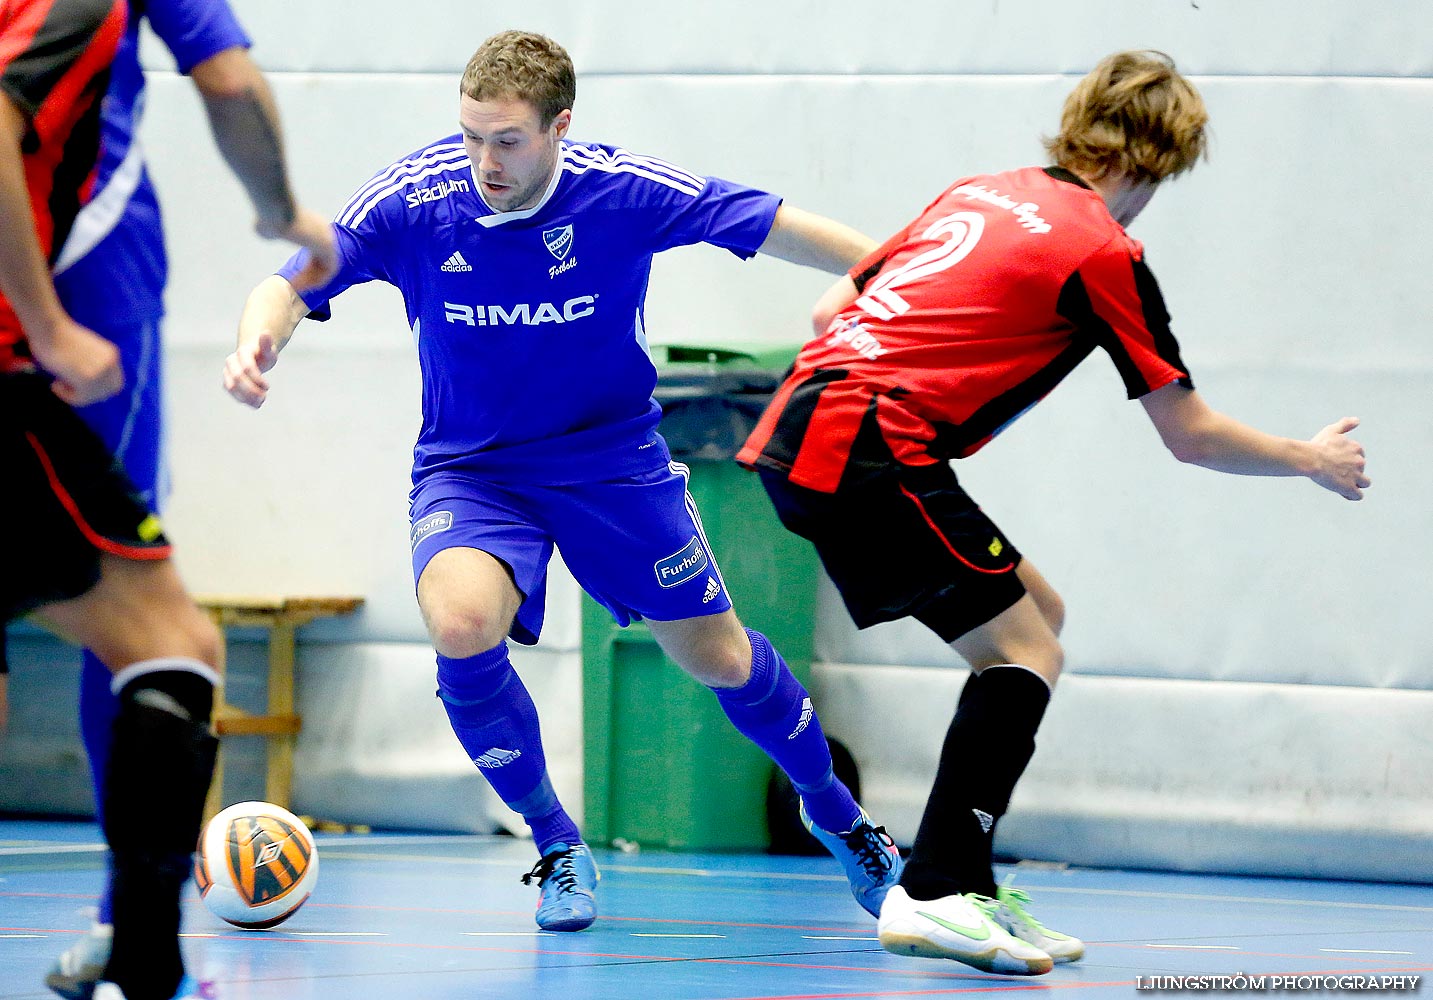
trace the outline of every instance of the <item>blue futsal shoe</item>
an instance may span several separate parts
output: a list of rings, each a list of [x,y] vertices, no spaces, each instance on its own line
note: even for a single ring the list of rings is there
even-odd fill
[[[540,896],[535,918],[539,928],[551,931],[579,931],[591,925],[596,918],[595,887],[600,877],[588,846],[581,843],[571,846],[558,842],[522,879],[523,884],[531,884],[536,879],[540,887]]]
[[[850,830],[843,833],[828,832],[815,825],[808,815],[803,801],[800,807],[800,819],[808,831],[821,842],[843,866],[855,899],[872,916],[879,917],[882,905],[889,890],[899,883],[904,863],[892,839],[883,827],[873,826],[868,816],[862,808],[859,822]]]
[[[171,1000],[217,1000],[218,994],[212,982],[196,980],[191,976],[185,974]],[[99,982],[93,992],[93,1000],[128,1000],[119,986],[109,982]]]

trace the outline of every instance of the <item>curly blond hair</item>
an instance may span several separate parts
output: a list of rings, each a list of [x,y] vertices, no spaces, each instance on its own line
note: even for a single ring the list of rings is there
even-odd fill
[[[462,94],[477,101],[507,98],[527,101],[538,110],[542,127],[546,128],[561,111],[570,109],[575,102],[576,82],[573,64],[564,47],[542,34],[511,30],[494,35],[483,42],[468,62],[463,75],[460,89]]]
[[[1209,117],[1202,98],[1193,85],[1176,71],[1173,60],[1161,51],[1124,51],[1105,58],[1075,87],[1064,104],[1059,135],[1045,140],[1045,147],[1055,164],[1077,173],[1099,176],[1117,170],[1135,178],[1157,182],[1191,169],[1198,159],[1207,155],[1205,128]]]

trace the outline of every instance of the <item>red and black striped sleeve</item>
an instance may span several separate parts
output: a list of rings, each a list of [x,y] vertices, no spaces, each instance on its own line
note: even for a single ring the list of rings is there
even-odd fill
[[[83,76],[93,78],[106,68],[124,31],[128,14],[125,0],[12,0],[0,6],[0,88],[32,122],[56,96],[70,104],[75,98],[66,92],[77,68]]]
[[[1074,324],[1079,332],[1110,355],[1132,400],[1176,381],[1192,390],[1193,383],[1169,324],[1170,317],[1154,276],[1140,256],[1114,244],[1089,257],[1065,282],[1057,302],[1057,312]]]

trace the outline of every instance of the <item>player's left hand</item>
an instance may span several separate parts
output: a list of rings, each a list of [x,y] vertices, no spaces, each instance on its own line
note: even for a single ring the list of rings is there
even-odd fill
[[[309,250],[309,255],[301,270],[289,279],[295,290],[301,292],[322,286],[336,275],[339,265],[335,240],[332,227],[324,217],[301,207],[296,210],[294,220],[287,229],[276,235]]]
[[[1350,500],[1362,500],[1363,490],[1371,486],[1371,480],[1365,475],[1366,459],[1364,447],[1347,434],[1360,424],[1357,417],[1345,417],[1324,428],[1310,440],[1319,454],[1320,464],[1310,478],[1319,485]]]

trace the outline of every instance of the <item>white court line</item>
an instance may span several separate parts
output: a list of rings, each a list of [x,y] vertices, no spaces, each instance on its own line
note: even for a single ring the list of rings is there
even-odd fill
[[[218,938],[223,935],[211,932],[193,932],[191,933],[180,933],[179,938],[195,938],[199,939],[212,938]]]
[[[534,931],[525,931],[521,932],[462,932],[462,936],[485,937],[536,937],[557,936],[556,932]]]
[[[1153,948],[1188,950],[1241,950],[1238,946],[1224,945],[1200,945],[1178,944],[1163,944],[1147,943],[1144,947]]]
[[[821,941],[852,941],[871,942],[880,940],[876,937],[825,936],[813,936],[803,935],[802,939],[806,940]]]
[[[1042,895],[1056,893],[1082,895],[1126,897],[1134,899],[1149,899],[1231,903],[1267,904],[1322,908],[1382,910],[1400,912],[1433,913],[1433,906],[1423,906],[1269,897],[1251,897],[1207,894],[1048,886],[1033,886],[1029,887]]]
[[[8,847],[0,848],[0,856],[12,856],[75,853],[101,853],[109,850],[106,845],[59,844],[53,845],[22,847]]]
[[[363,936],[388,936],[383,932],[325,932],[303,931],[290,931],[286,933],[292,936],[342,937]]]
[[[356,846],[400,844],[411,845],[440,844],[453,844],[459,841],[472,841],[476,844],[491,842],[497,839],[484,836],[463,834],[418,836],[370,834],[336,833],[322,833],[314,832],[316,844],[337,844],[348,842]],[[504,843],[511,843],[513,838],[502,838]]]
[[[661,933],[633,932],[629,936],[648,938],[667,938],[690,939],[725,939],[727,935],[719,934],[695,934]]]
[[[1318,951],[1329,953],[1350,954],[1398,955],[1413,955],[1413,951],[1377,950],[1355,949],[1338,949],[1322,948]]]
[[[602,870],[634,874],[669,875],[696,877],[807,882],[833,882],[845,884],[848,880],[842,875],[823,875],[795,873],[745,871],[721,871],[702,869],[666,868],[651,866],[617,865],[611,863],[602,865]],[[444,866],[459,865],[512,868],[515,863],[510,859],[497,859],[420,855],[367,854],[356,852],[330,850],[323,854],[323,858],[370,861],[389,861],[405,863],[436,863]]]
[[[0,939],[35,939],[47,937],[49,935],[37,934],[0,934]]]
[[[1032,887],[1041,894],[1058,894],[1146,899],[1275,905],[1332,909],[1373,910],[1433,914],[1433,906],[1424,906],[1266,897],[1252,897],[1212,894],[1185,893],[1041,885]],[[845,876],[773,872],[739,872],[647,866],[605,864],[603,870],[639,874],[742,879],[759,879],[792,882],[846,882]],[[512,860],[478,858],[466,856],[393,855],[329,849],[323,856],[338,859],[411,863],[433,862],[445,865],[465,865],[512,868]],[[466,837],[477,845],[490,839],[477,835],[436,836],[421,838],[398,836],[385,838],[366,835],[348,835],[354,838],[353,846],[359,848],[372,844],[452,843]],[[102,845],[92,850],[105,850]]]

